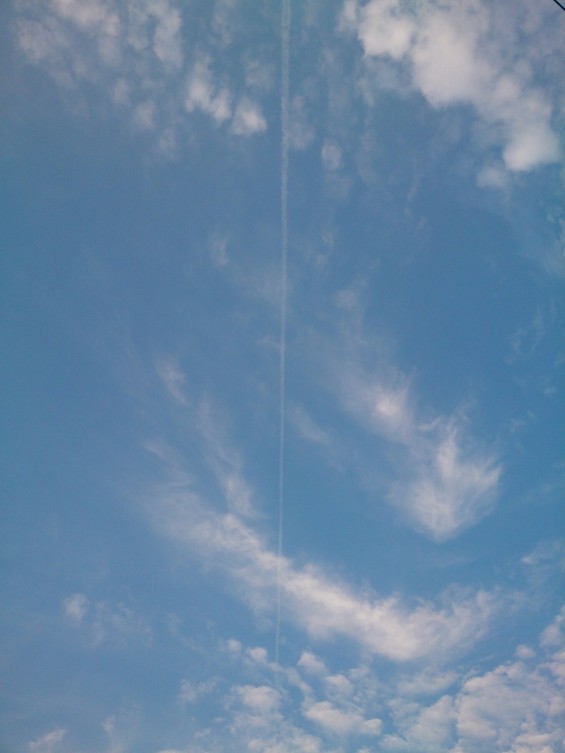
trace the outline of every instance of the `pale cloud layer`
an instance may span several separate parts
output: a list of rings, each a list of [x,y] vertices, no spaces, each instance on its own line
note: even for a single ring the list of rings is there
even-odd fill
[[[367,58],[390,60],[406,68],[412,85],[432,107],[439,109],[460,106],[471,108],[488,129],[493,142],[500,146],[502,164],[498,167],[495,162],[485,166],[478,180],[486,185],[501,185],[503,180],[502,165],[507,172],[523,172],[559,160],[560,154],[558,138],[552,121],[555,114],[550,99],[536,83],[531,57],[524,55],[523,41],[512,37],[507,31],[516,23],[514,6],[511,14],[506,13],[506,27],[496,23],[496,13],[488,4],[479,0],[463,3],[452,0],[441,2],[430,0],[415,4],[404,3],[400,0],[372,0],[365,5],[353,0],[346,0],[342,15],[341,28],[353,31],[357,36]]]

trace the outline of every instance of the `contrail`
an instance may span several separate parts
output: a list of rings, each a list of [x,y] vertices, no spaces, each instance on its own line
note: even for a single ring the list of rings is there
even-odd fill
[[[285,447],[286,346],[287,292],[288,221],[288,165],[289,143],[289,83],[291,15],[290,0],[282,0],[281,17],[281,94],[280,98],[281,140],[280,228],[281,236],[280,271],[280,327],[279,370],[280,389],[279,394],[279,452],[278,475],[278,535],[277,558],[276,612],[275,653],[276,679],[278,685],[278,675],[280,648],[282,559],[283,539]]]

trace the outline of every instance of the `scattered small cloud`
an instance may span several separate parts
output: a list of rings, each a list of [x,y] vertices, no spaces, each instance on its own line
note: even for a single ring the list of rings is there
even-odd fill
[[[178,362],[175,357],[167,357],[158,361],[156,365],[156,372],[168,394],[180,405],[187,405],[188,401],[186,394],[186,387],[187,379]]]
[[[93,603],[83,594],[73,594],[63,600],[62,607],[64,616],[73,628],[78,629],[87,636],[93,648],[97,648],[103,644],[118,647],[125,647],[132,644],[145,647],[149,646],[152,642],[153,632],[144,618],[122,603],[112,605],[103,601]]]

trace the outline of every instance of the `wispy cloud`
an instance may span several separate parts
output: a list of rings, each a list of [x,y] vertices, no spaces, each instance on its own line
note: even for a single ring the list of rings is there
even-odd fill
[[[362,593],[336,580],[313,564],[299,567],[288,557],[277,558],[276,553],[267,546],[260,535],[235,514],[214,512],[191,488],[178,488],[174,493],[167,484],[161,493],[157,488],[148,509],[154,524],[161,534],[187,548],[187,552],[196,555],[233,582],[241,596],[254,609],[267,614],[272,613],[277,573],[281,573],[281,593],[285,615],[302,627],[314,638],[323,641],[338,636],[348,639],[369,652],[399,661],[406,661],[432,655],[445,655],[464,649],[480,638],[489,624],[496,609],[496,595],[484,591],[452,593],[443,603],[420,602],[412,607],[397,596],[382,598],[370,593]]]
[[[92,603],[84,594],[76,593],[65,598],[62,603],[63,615],[71,626],[85,635],[93,648],[106,644],[110,646],[124,647],[131,644],[146,647],[152,643],[153,633],[145,619],[123,603],[112,604],[102,601]]]
[[[506,13],[502,23],[490,4],[476,0],[462,4],[452,0],[440,3],[433,0],[411,5],[395,0],[372,0],[365,5],[353,0],[346,0],[340,27],[353,31],[357,36],[366,57],[391,61],[404,68],[413,87],[435,108],[469,106],[489,130],[492,140],[501,147],[501,168],[511,172],[528,171],[541,165],[558,161],[560,153],[558,138],[552,124],[553,110],[551,101],[535,79],[534,60],[524,55],[523,36],[508,34],[509,27],[518,30],[520,22],[532,33],[541,33],[539,18],[537,28],[515,3],[512,14]],[[492,165],[487,167],[482,179],[491,183],[498,183]]]
[[[472,435],[463,412],[457,411],[450,415],[435,414],[430,408],[421,409],[412,380],[389,362],[386,357],[372,358],[377,363],[372,370],[362,365],[361,353],[373,349],[359,330],[356,325],[343,348],[345,354],[334,360],[335,384],[343,409],[350,414],[363,429],[387,441],[390,445],[396,468],[388,489],[388,499],[404,516],[411,526],[438,541],[450,539],[480,520],[491,511],[497,498],[502,467],[495,453],[481,445]]]

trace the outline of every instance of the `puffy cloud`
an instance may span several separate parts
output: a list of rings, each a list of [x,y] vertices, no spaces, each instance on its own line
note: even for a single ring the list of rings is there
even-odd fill
[[[382,742],[384,750],[410,752],[416,748],[424,753],[548,753],[556,753],[563,738],[565,703],[563,696],[565,669],[564,637],[562,628],[565,612],[563,610],[541,635],[540,646],[545,655],[541,655],[525,646],[518,647],[515,659],[484,673],[469,674],[451,694],[443,696],[430,705],[421,705],[406,697],[407,685],[403,682],[398,687],[396,696],[389,703],[395,727],[394,733],[385,736]],[[551,635],[551,646],[546,645],[547,634]]]
[[[298,662],[298,666],[310,674],[319,675],[325,675],[328,671],[326,665],[312,653],[306,651],[302,653]]]
[[[530,170],[544,164],[559,161],[559,145],[557,136],[552,127],[552,105],[546,94],[536,85],[531,67],[524,58],[524,46],[513,39],[495,23],[494,11],[487,3],[476,0],[462,4],[454,0],[439,2],[432,0],[410,5],[397,0],[372,0],[364,5],[348,0],[342,15],[342,27],[354,30],[368,58],[389,58],[406,67],[413,85],[434,108],[462,105],[470,106],[485,125],[491,128],[502,148],[502,159],[507,170],[516,172]]]
[[[268,686],[258,686],[246,685],[234,689],[234,695],[238,697],[245,706],[255,712],[264,714],[272,712],[276,710],[280,703],[280,693],[273,688]]]
[[[326,731],[340,736],[352,734],[380,735],[383,723],[378,719],[365,720],[357,710],[346,709],[340,708],[327,701],[320,701],[306,706],[304,710],[305,717],[319,725]]]

